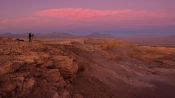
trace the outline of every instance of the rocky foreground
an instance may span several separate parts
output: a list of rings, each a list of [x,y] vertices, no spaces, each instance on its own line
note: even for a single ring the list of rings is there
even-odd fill
[[[26,41],[22,41],[13,39],[9,39],[1,38],[0,41],[0,98],[175,98],[175,52],[175,48],[158,47],[140,46],[129,44],[121,41],[117,41],[112,39],[79,39],[69,40],[45,41],[34,41],[32,44]]]

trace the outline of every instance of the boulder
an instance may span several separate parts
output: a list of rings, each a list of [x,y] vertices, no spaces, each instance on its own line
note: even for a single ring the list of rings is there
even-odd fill
[[[59,70],[61,74],[64,78],[65,79],[70,79],[74,77],[78,70],[78,65],[74,60],[74,59],[67,56],[56,56],[52,58],[52,59],[54,63],[54,67],[59,69]]]
[[[56,82],[60,81],[61,75],[60,77],[60,73],[58,69],[52,69],[48,71],[48,73],[47,71],[45,75],[47,76],[47,80],[50,82]]]

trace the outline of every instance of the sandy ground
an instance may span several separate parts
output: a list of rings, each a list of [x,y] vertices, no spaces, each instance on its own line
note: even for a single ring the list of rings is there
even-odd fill
[[[35,42],[30,43],[26,41],[18,41],[14,39],[1,38],[0,41],[0,98],[175,98],[175,83],[175,48],[160,47],[140,46],[127,43],[122,41],[111,39],[66,39],[50,41],[38,40],[33,41]]]

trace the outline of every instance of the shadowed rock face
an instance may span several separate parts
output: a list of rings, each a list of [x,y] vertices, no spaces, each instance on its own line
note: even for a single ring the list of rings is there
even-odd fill
[[[173,48],[158,47],[140,46],[133,45],[120,41],[109,39],[82,39],[54,41],[34,41],[34,43],[23,42],[10,39],[0,39],[0,97],[5,98],[84,98],[131,98],[164,98],[168,96],[168,98],[174,98],[175,84],[174,86],[175,78],[175,49]]]

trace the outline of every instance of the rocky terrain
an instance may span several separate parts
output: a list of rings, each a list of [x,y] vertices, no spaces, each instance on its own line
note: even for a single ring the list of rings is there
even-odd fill
[[[0,38],[0,98],[175,98],[175,52],[175,48],[141,46],[130,44],[126,42],[121,41],[112,39],[70,39],[50,41],[35,41],[31,43],[27,41],[18,40],[5,38]]]

